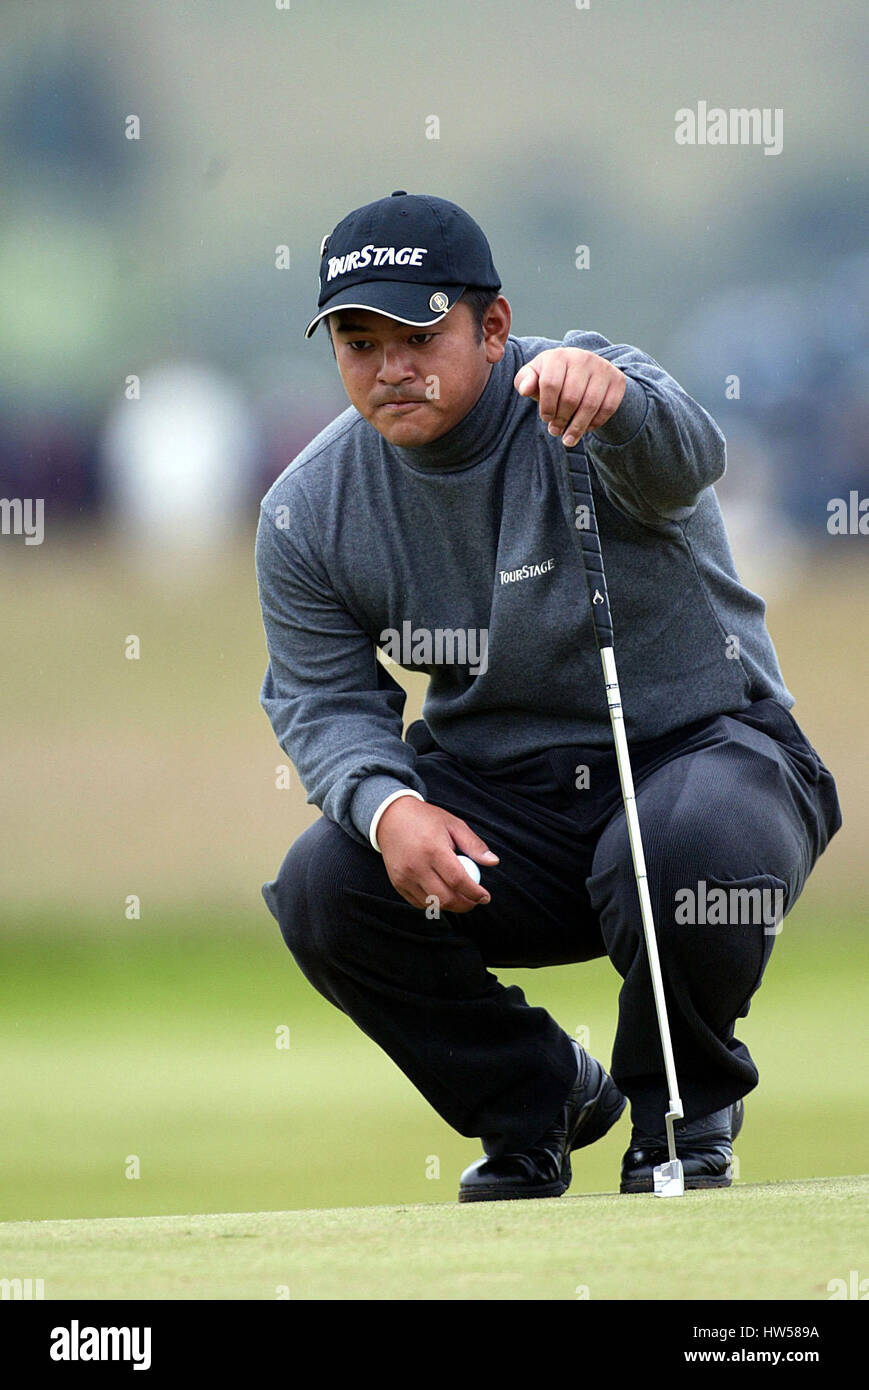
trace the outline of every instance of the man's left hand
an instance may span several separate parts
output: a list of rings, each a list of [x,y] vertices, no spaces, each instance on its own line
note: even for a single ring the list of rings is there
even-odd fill
[[[562,436],[565,447],[572,447],[587,431],[599,428],[611,418],[621,404],[626,388],[626,375],[606,359],[593,352],[577,348],[562,348],[544,350],[522,367],[516,375],[513,383],[520,395],[538,400],[540,417],[547,424],[551,435]]]

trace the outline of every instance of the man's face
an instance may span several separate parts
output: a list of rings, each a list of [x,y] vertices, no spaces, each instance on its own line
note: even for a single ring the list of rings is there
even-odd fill
[[[510,324],[510,305],[500,295],[484,317],[482,342],[478,340],[475,318],[467,305],[460,302],[432,329],[419,329],[372,311],[352,309],[339,310],[328,317],[338,368],[350,402],[368,422],[391,443],[409,448],[427,444],[447,433],[472,409],[486,385],[493,364],[502,358]]]

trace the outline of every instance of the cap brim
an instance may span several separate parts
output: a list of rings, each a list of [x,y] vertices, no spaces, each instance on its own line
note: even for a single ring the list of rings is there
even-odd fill
[[[451,310],[465,292],[466,286],[423,285],[418,283],[380,280],[355,285],[337,294],[309,323],[304,334],[306,339],[311,337],[321,319],[338,310],[354,308],[380,314],[415,327],[429,327],[441,321]],[[433,316],[429,300],[436,294],[447,294],[450,301],[447,308]]]

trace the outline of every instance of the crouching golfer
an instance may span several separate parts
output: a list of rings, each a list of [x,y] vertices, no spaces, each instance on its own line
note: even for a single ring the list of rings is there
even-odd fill
[[[314,986],[382,1047],[449,1125],[481,1140],[484,1155],[460,1177],[460,1201],[561,1196],[571,1181],[570,1153],[605,1135],[629,1101],[633,1129],[621,1172],[621,1192],[652,1191],[652,1167],[666,1160],[667,1087],[610,722],[564,465],[564,449],[587,451],[615,628],[620,680],[684,1119],[675,1132],[687,1188],[728,1186],[743,1098],[759,1081],[754,1061],[734,1030],[759,986],[781,923],[841,820],[834,780],[794,720],[759,597],[739,583],[713,486],[725,470],[725,441],[712,419],[649,355],[587,331],[570,331],[562,341],[510,335],[511,317],[484,233],[462,209],[439,198],[397,192],[348,214],[322,244],[318,309],[306,336],[323,320],[351,406],[304,448],[263,500],[255,557],[269,660],[260,700],[321,819],[298,838],[263,894],[299,967]],[[502,986],[490,968],[558,965],[608,956],[623,980],[610,1074],[516,986]],[[430,677],[422,718],[403,731],[404,695],[376,651]],[[480,866],[479,885],[459,862],[461,853]]]

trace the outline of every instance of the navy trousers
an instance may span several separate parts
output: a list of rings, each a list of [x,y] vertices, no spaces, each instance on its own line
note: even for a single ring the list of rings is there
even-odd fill
[[[524,1150],[550,1127],[576,1077],[572,1040],[543,1008],[530,1005],[519,987],[502,985],[488,967],[552,966],[608,956],[623,980],[610,1073],[631,1104],[632,1123],[645,1133],[662,1133],[668,1091],[614,749],[561,747],[482,773],[439,748],[421,719],[406,730],[431,802],[463,818],[501,859],[481,872],[492,901],[463,915],[445,911],[436,919],[406,902],[390,883],[382,857],[324,817],[299,836],[263,895],[300,969],[312,985],[381,1046],[446,1122],[463,1135],[479,1137],[489,1156]],[[842,821],[833,779],[787,709],[767,699],[738,714],[720,715],[630,749],[679,1086],[687,1121],[728,1105],[754,1088],[759,1076],[748,1050],[733,1033],[760,984],[784,915],[798,898],[809,872]],[[709,911],[726,896],[727,911]]]

